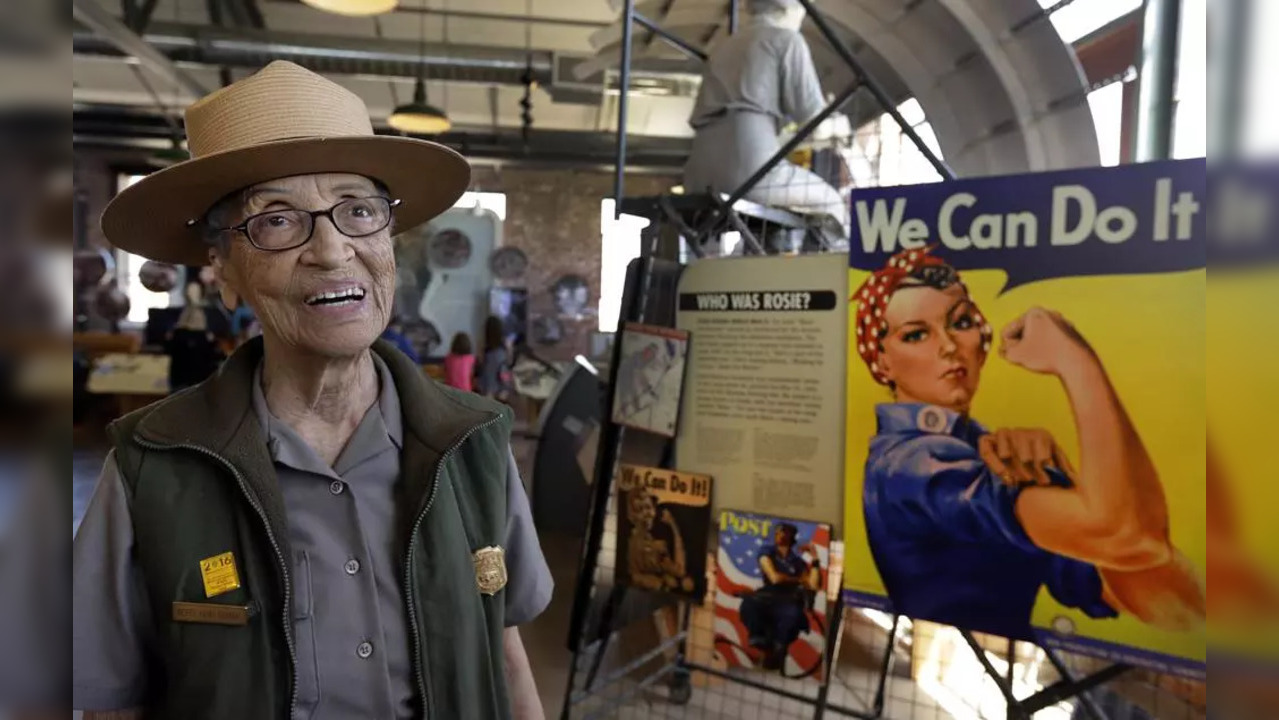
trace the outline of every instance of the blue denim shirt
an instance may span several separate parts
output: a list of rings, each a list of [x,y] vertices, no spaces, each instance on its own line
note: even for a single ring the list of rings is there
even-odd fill
[[[1030,616],[1040,588],[1045,586],[1056,600],[1097,619],[1118,615],[1103,599],[1101,577],[1093,565],[1048,552],[1034,545],[1017,519],[1014,508],[1021,489],[1006,486],[978,456],[978,439],[988,432],[974,420],[936,406],[907,403],[877,405],[878,432],[872,440],[866,465],[863,502],[870,549],[895,611],[913,617],[1023,640],[1031,639]],[[1071,487],[1068,477],[1049,467],[1048,474],[1055,485]]]

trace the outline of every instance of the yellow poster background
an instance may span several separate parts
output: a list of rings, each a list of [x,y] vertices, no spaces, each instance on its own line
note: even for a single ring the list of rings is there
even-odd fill
[[[1080,455],[1076,429],[1067,398],[1057,379],[1018,368],[999,357],[997,349],[1000,330],[1031,307],[1039,306],[1059,312],[1077,328],[1096,351],[1156,466],[1167,498],[1173,543],[1202,573],[1205,566],[1205,270],[1166,274],[1056,278],[1026,284],[999,295],[1008,277],[1001,270],[972,270],[960,272],[971,296],[995,330],[996,344],[986,362],[972,409],[972,417],[987,428],[1042,428],[1049,431],[1078,468]],[[874,405],[893,401],[889,389],[874,382],[854,347],[850,345],[846,464],[845,589],[882,596],[886,595],[867,542],[862,505],[863,473],[870,440],[876,432]],[[1064,615],[1074,620],[1078,638],[1090,638],[1198,661],[1205,659],[1203,634],[1162,632],[1128,616],[1097,621],[1076,610],[1065,609],[1042,588],[1031,619],[1036,627],[1047,627],[1053,618]],[[850,269],[850,296],[870,274]]]
[[[1279,314],[1274,309],[1279,301],[1279,268],[1266,266],[1252,269],[1210,271],[1208,280],[1207,389],[1208,432],[1220,474],[1212,482],[1222,482],[1223,511],[1233,522],[1232,559],[1251,570],[1273,590],[1279,590],[1279,518],[1279,485],[1275,481],[1274,457],[1279,438]],[[1279,608],[1258,598],[1255,590],[1238,582],[1238,577],[1213,576],[1209,607],[1209,641],[1215,650],[1272,664],[1279,663]]]

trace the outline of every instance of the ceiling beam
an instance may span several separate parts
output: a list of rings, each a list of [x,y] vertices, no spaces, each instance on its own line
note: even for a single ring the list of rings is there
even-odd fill
[[[265,29],[266,25],[264,17],[258,4],[257,0],[240,0],[244,5],[250,26],[259,29]]]
[[[166,56],[154,48],[117,18],[106,11],[93,0],[73,0],[73,17],[108,41],[122,52],[137,59],[141,63],[170,81],[176,83],[197,96],[205,96],[209,91],[204,86],[178,67]]]
[[[612,136],[583,130],[534,130],[526,153],[519,127],[499,127],[461,126],[434,139],[459,151],[472,161],[512,162],[606,168],[612,163]],[[157,149],[168,145],[171,132],[168,119],[143,107],[78,104],[73,106],[73,143],[79,147],[108,146]],[[691,139],[659,136],[633,136],[629,138],[628,171],[640,166],[670,172],[682,167],[689,150]],[[375,133],[391,135],[399,134],[382,123],[375,122]]]
[[[214,0],[222,4],[231,20],[231,24],[237,27],[246,27],[250,26],[250,22],[247,11],[244,4],[239,0]]]
[[[206,0],[206,6],[210,21],[213,26],[221,28],[225,26],[225,24],[222,13],[223,8],[221,4],[221,0]],[[225,64],[219,67],[219,77],[222,87],[226,87],[233,83],[233,79],[230,70]]]

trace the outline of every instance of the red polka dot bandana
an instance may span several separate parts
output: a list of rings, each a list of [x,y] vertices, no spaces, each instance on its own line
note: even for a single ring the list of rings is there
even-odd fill
[[[856,305],[856,322],[855,329],[857,350],[876,382],[887,385],[890,381],[881,371],[879,360],[881,349],[881,339],[888,333],[888,324],[885,315],[886,308],[893,295],[905,280],[922,268],[933,267],[945,268],[947,264],[944,260],[930,254],[931,248],[901,251],[890,258],[885,267],[872,274],[859,288],[852,298]],[[981,329],[984,353],[989,351],[993,334],[990,326],[978,309],[975,319]],[[960,286],[967,290],[963,283],[956,279]]]

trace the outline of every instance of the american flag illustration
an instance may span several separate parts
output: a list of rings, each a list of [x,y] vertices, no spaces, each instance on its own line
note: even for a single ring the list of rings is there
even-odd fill
[[[758,667],[763,653],[750,647],[748,630],[742,621],[740,611],[742,596],[765,585],[759,562],[760,551],[774,543],[772,531],[765,536],[738,532],[730,525],[721,524],[717,555],[716,590],[714,627],[716,652],[729,666]],[[780,523],[789,523],[797,528],[796,552],[809,564],[816,558],[821,568],[821,590],[817,593],[811,610],[807,612],[809,627],[789,646],[782,673],[788,677],[811,677],[820,680],[823,674],[822,662],[825,643],[827,604],[825,590],[828,574],[831,529],[829,525],[774,517],[734,512],[737,518],[760,521],[771,521],[770,529]]]

